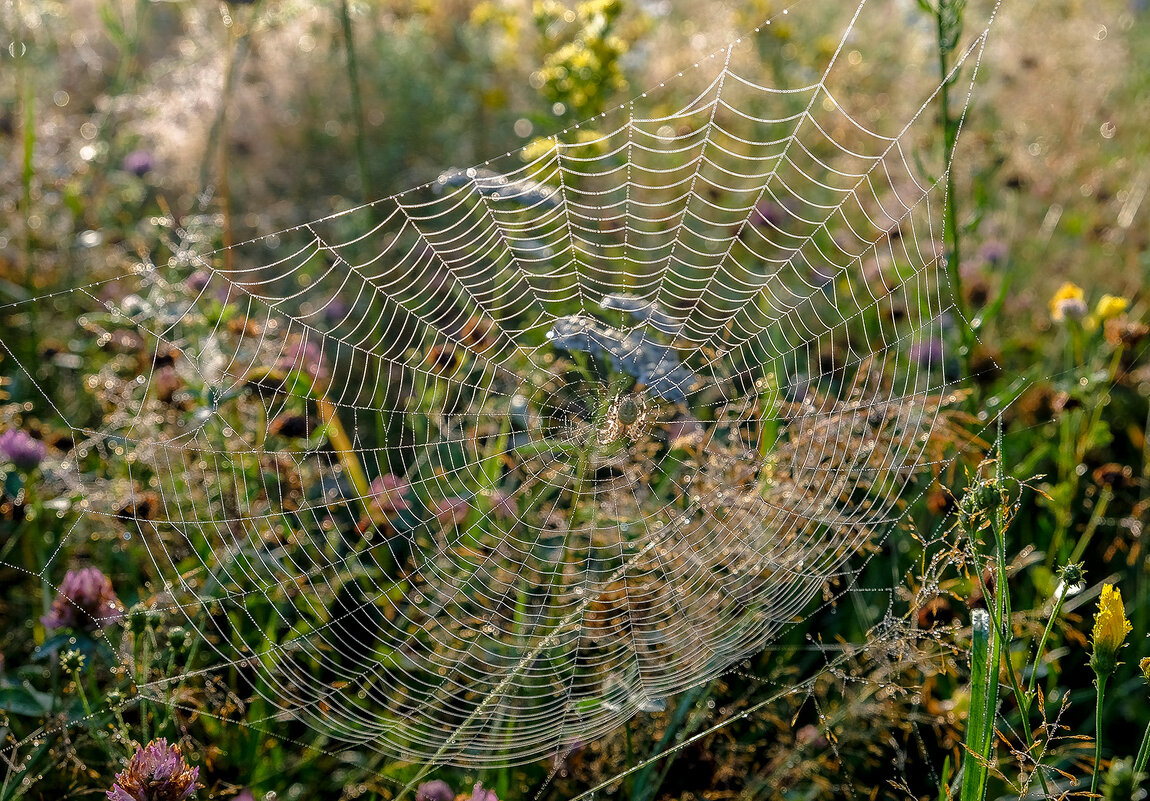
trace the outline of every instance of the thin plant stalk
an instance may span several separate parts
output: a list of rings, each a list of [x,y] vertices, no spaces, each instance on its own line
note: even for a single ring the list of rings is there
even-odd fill
[[[1034,665],[1028,685],[1026,695],[1032,698],[1035,692],[1038,672],[1037,668],[1043,653],[1055,620],[1057,620],[1070,589],[1064,584],[1060,584],[1056,591],[1057,597],[1052,613],[1047,622],[1037,648],[1034,658]]]
[[[21,227],[25,284],[29,294],[33,292],[34,267],[33,258],[34,247],[32,221],[33,196],[32,185],[35,174],[34,159],[36,140],[35,115],[35,95],[32,82],[28,80],[26,63],[29,56],[28,32],[23,23],[24,16],[22,4],[18,2],[15,8],[15,15],[19,25],[14,44],[17,93],[21,110],[21,192],[19,204],[22,223]],[[37,304],[30,304],[27,311],[30,318],[30,330],[36,327]]]
[[[208,134],[208,141],[199,175],[201,191],[207,192],[210,181],[212,163],[218,159],[219,187],[224,224],[225,266],[231,268],[234,255],[230,247],[234,241],[228,182],[227,147],[227,113],[233,91],[244,62],[250,49],[251,26],[250,25],[237,37],[235,33],[235,20],[229,13],[226,19],[228,42],[228,60],[218,109]]]
[[[949,77],[950,68],[949,57],[955,48],[962,29],[962,14],[966,0],[938,0],[934,10],[936,25],[938,61],[942,83],[939,92],[939,99],[943,146],[945,193],[943,236],[946,253],[946,270],[953,294],[953,303],[967,325],[960,326],[963,346],[962,357],[966,375],[970,372],[971,351],[974,343],[969,312],[963,292],[961,272],[959,268],[961,256],[956,189],[952,167],[960,123],[952,117],[950,106],[950,88],[954,79]]]
[[[993,623],[998,634],[997,643],[1001,654],[1006,654],[1010,646],[1012,613],[1009,594],[1007,571],[1005,557],[1005,539],[1006,521],[1004,505],[999,508],[993,528],[995,533],[996,547],[996,563],[998,598],[994,606]],[[1034,732],[1030,722],[1031,696],[1022,691],[1015,668],[1008,655],[1006,659],[1006,670],[1010,686],[1020,710],[1024,730],[1030,744],[1035,742]],[[1035,772],[1046,795],[1050,794],[1045,778],[1036,759]],[[999,465],[999,482],[1002,480],[1000,458]],[[1001,448],[1001,433],[999,444]],[[1032,676],[1037,673],[1034,669]]]
[[[1103,704],[1108,675],[1098,672],[1096,678],[1095,741],[1095,746],[1093,767],[1090,792],[1091,796],[1096,796],[1100,770],[1103,733]]]
[[[1143,736],[1140,747],[1135,760],[1134,769],[1136,775],[1141,774],[1145,775],[1148,760],[1150,760],[1150,724],[1148,724]]]
[[[1016,671],[1008,653],[1012,637],[1011,623],[1012,616],[1006,560],[1006,531],[1009,525],[1008,500],[1003,488],[1005,484],[1002,423],[1000,418],[996,447],[998,454],[995,464],[994,489],[999,495],[997,504],[990,514],[990,526],[993,532],[995,553],[996,590],[992,595],[978,572],[978,581],[985,598],[993,598],[984,614],[988,615],[992,633],[987,646],[992,649],[987,667],[994,669],[988,678],[994,682],[993,697],[986,698],[996,705],[999,669],[1004,653],[1008,679],[1018,707],[1028,743],[1035,744],[1034,731],[1030,722],[1031,696],[1023,692]],[[995,705],[984,709],[976,706],[974,693],[978,688],[975,671],[979,657],[977,638],[972,647],[972,703],[969,727],[983,729],[972,742],[968,731],[968,747],[985,747],[987,752],[973,751],[985,759],[978,764],[979,784],[964,770],[962,788],[962,801],[984,797],[990,746],[993,742]],[[1046,795],[1050,793],[1038,759],[1035,759],[1035,772]],[[1050,622],[1039,650],[1044,646]]]
[[[1070,562],[1078,562],[1084,553],[1099,525],[1103,519],[1109,504],[1113,497],[1113,490],[1108,486],[1103,488],[1088,523],[1073,550],[1068,560]]]
[[[671,719],[654,751],[655,756],[665,751],[682,729],[687,720],[688,714],[700,700],[710,696],[710,685],[700,685],[684,694],[677,704]],[[658,791],[669,771],[673,761],[673,755],[665,761],[662,768],[652,780],[649,775],[654,771],[656,763],[648,762],[643,769],[630,778],[633,782],[630,796],[633,801],[645,801],[658,795]],[[632,766],[629,752],[628,759],[628,767]],[[628,728],[628,743],[630,739],[630,733]]]
[[[345,48],[345,62],[355,134],[355,143],[357,162],[361,186],[362,199],[366,200],[374,198],[371,185],[367,159],[366,138],[362,98],[359,81],[356,52],[351,18],[348,0],[340,0],[340,19]]]
[[[80,670],[75,669],[70,671],[87,720],[89,729],[100,744],[112,762],[116,762],[117,758],[106,738],[104,731],[98,727],[93,730],[92,726],[96,723],[95,716],[89,702],[83,683]]]
[[[1006,653],[1006,671],[1012,693],[1019,708],[1028,744],[1036,743],[1031,721],[1031,695],[1022,691],[1018,676],[1008,652],[1012,639],[1011,622],[1013,618],[1006,561],[1006,531],[1009,525],[1006,498],[1002,497],[993,515],[991,525],[995,541],[996,586],[995,603],[988,607],[996,635],[995,642],[999,657]],[[995,484],[1001,489],[1005,483],[1002,432],[1002,422],[1000,417],[996,447],[998,455],[995,465]],[[1051,794],[1037,758],[1034,771],[1046,795]],[[980,573],[979,580],[985,597],[989,597]],[[1032,677],[1037,673],[1033,670]]]

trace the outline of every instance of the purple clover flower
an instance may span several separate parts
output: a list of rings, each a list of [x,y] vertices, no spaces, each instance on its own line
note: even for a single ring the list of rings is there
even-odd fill
[[[495,490],[490,493],[489,498],[492,508],[492,512],[495,518],[501,520],[514,520],[517,516],[516,499],[510,494],[500,490]]]
[[[307,341],[298,337],[293,337],[288,343],[277,363],[277,369],[283,372],[299,371],[307,375],[314,381],[318,383],[325,383],[330,374],[324,363],[324,355],[320,346],[314,341]]]
[[[937,367],[941,365],[945,357],[944,350],[944,344],[940,338],[931,338],[925,341],[913,344],[909,350],[910,360],[924,367]]]
[[[110,579],[97,568],[90,567],[77,570],[68,570],[48,614],[41,617],[41,621],[48,631],[66,628],[94,630],[112,625],[123,617],[123,607],[115,593]]]
[[[123,171],[131,173],[141,178],[154,168],[154,159],[151,151],[144,149],[139,149],[130,152],[124,156],[121,165]]]
[[[198,767],[190,767],[184,759],[178,744],[169,745],[164,738],[152,741],[143,747],[138,747],[127,767],[117,775],[111,789],[107,791],[108,801],[184,801],[195,793]]]
[[[17,429],[9,429],[0,435],[0,457],[8,460],[20,470],[31,471],[39,465],[46,455],[46,447],[44,443],[34,438],[24,431]]]
[[[786,222],[789,213],[785,207],[769,199],[764,199],[757,204],[752,214],[751,223],[757,227],[766,227],[781,228]]]
[[[448,497],[441,499],[432,499],[429,505],[442,526],[458,526],[464,522],[470,510],[470,506],[467,500],[457,497]]]
[[[371,506],[386,515],[409,509],[409,505],[404,496],[409,488],[408,482],[393,474],[388,473],[373,480],[370,486],[371,500]]]
[[[333,298],[324,305],[323,314],[324,319],[328,324],[335,325],[343,321],[349,311],[349,306],[337,298]]]
[[[494,791],[483,789],[481,782],[478,782],[474,785],[472,795],[469,801],[500,801]]]
[[[455,794],[451,787],[444,781],[439,779],[421,784],[417,789],[415,797],[417,801],[454,801]]]
[[[1007,244],[1000,240],[989,240],[982,245],[979,252],[982,259],[990,265],[997,266],[1004,262],[1007,258],[1009,254],[1009,248]]]
[[[192,292],[196,294],[202,293],[211,281],[211,274],[209,271],[200,269],[193,272],[185,279],[185,286]]]

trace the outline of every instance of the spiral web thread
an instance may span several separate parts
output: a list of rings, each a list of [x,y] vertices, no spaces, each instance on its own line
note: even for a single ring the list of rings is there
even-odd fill
[[[78,449],[122,467],[127,481],[88,484],[75,463],[62,465],[83,495],[84,524],[145,539],[162,589],[150,606],[191,630],[196,670],[136,677],[142,695],[172,704],[180,686],[234,668],[271,711],[254,725],[291,738],[315,727],[342,743],[424,762],[498,766],[558,753],[725,671],[802,615],[822,589],[851,580],[852,563],[898,516],[903,491],[942,458],[932,447],[953,382],[943,344],[956,335],[939,245],[946,164],[936,163],[939,78],[894,61],[909,89],[886,98],[885,133],[868,119],[867,84],[870,32],[898,16],[890,5],[863,2],[843,17],[816,1],[792,6],[838,37],[832,56],[806,85],[768,87],[750,40],[736,42],[652,93],[530,149],[380,201],[222,251],[181,253],[169,264],[75,290],[94,310],[82,323],[109,339],[135,336],[148,361],[115,360],[87,380],[112,410],[98,430],[74,424]],[[990,21],[954,58],[970,88]],[[691,80],[703,87],[692,101],[667,114],[657,99]],[[243,642],[240,628],[264,632],[264,641]]]

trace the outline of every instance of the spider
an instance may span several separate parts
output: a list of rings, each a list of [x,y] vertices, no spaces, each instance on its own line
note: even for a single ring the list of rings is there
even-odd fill
[[[605,444],[616,441],[624,437],[632,441],[638,440],[642,435],[648,423],[649,411],[641,397],[629,394],[618,396],[611,404],[599,432],[599,442]]]

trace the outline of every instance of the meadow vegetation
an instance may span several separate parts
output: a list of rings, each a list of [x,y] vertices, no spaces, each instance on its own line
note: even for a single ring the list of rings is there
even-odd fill
[[[283,519],[332,497],[318,531],[394,538],[424,509],[446,531],[484,523],[468,547],[493,554],[504,523],[537,514],[501,496],[499,458],[462,466],[487,490],[474,498],[447,480],[429,496],[416,477],[467,452],[425,455],[414,449],[455,399],[436,376],[463,358],[449,350],[430,352],[409,386],[380,375],[381,397],[405,385],[409,427],[362,419],[327,399],[335,354],[293,334],[256,330],[242,299],[196,266],[195,258],[432,181],[444,172],[525,148],[526,160],[547,151],[549,135],[613,109],[778,13],[782,3],[607,0],[500,2],[33,0],[3,7],[5,81],[0,91],[0,799],[393,799],[502,799],[928,799],[1144,797],[1150,743],[1150,581],[1144,528],[1150,519],[1150,306],[1143,285],[1150,266],[1146,197],[1150,184],[1150,16],[1139,2],[1004,2],[990,35],[975,94],[956,142],[957,116],[934,120],[929,163],[954,157],[946,224],[937,231],[958,308],[969,318],[909,355],[907,369],[931,371],[948,396],[934,400],[930,450],[889,529],[866,532],[867,545],[759,652],[679,693],[641,703],[634,718],[549,760],[469,769],[396,759],[357,739],[277,716],[264,676],[239,659],[225,671],[206,670],[218,646],[261,660],[271,637],[349,615],[348,638],[366,640],[373,620],[350,615],[377,575],[329,575],[311,619],[296,599],[304,581],[227,610],[222,604],[244,593],[242,554],[207,537],[182,539],[164,524],[202,503]],[[889,3],[890,29],[859,31],[916,63],[930,85],[977,3]],[[835,33],[783,21],[754,35],[757,57],[782,81],[822,69],[838,44]],[[199,424],[218,455],[256,431],[260,455],[190,470],[155,470],[120,455],[131,438],[175,441]],[[224,398],[141,320],[147,318],[251,363],[240,387]],[[543,402],[521,421],[487,423],[472,438],[522,455],[520,471],[547,470],[549,409]],[[621,443],[651,434],[678,456],[699,447],[691,428],[605,401],[599,411]],[[814,437],[851,451],[866,444],[854,429],[799,427],[770,441],[782,460]],[[575,349],[538,380],[575,396],[580,377],[613,354]],[[744,485],[734,436],[708,450],[711,490]],[[779,471],[771,498],[813,504],[842,488]],[[404,454],[409,473],[361,467],[349,455],[361,435]],[[385,614],[412,614],[437,604],[436,589],[394,580]],[[604,513],[579,494],[586,458],[577,456],[567,524],[591,526]],[[251,524],[254,533],[302,564],[321,564],[282,527]],[[151,265],[173,265],[178,276],[125,298],[118,276],[143,274]],[[858,80],[859,97],[899,99],[881,62]],[[675,475],[652,454],[649,493],[675,504]],[[854,491],[865,495],[911,465],[876,462]],[[331,652],[332,672],[299,659],[317,682],[335,682],[358,655]],[[689,73],[657,101],[665,114],[699,90]],[[500,335],[475,319],[461,334],[482,351]],[[865,432],[871,443],[907,436],[880,419]],[[625,526],[597,528],[598,547],[626,543]],[[220,250],[221,269],[243,268],[246,249]],[[182,605],[180,580],[195,575],[198,608]],[[595,156],[595,121],[573,134]],[[277,491],[233,500],[246,481]],[[607,488],[600,497],[625,507],[633,492]],[[194,422],[204,407],[222,411],[217,422]],[[397,691],[387,701],[399,707],[421,700]],[[403,552],[379,571],[403,573]],[[444,712],[444,730],[472,722]],[[614,636],[606,614],[595,638]],[[875,310],[859,324],[884,329]],[[884,99],[859,106],[881,117]]]

